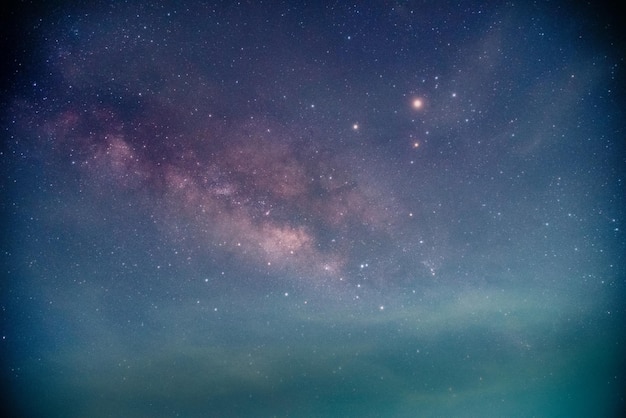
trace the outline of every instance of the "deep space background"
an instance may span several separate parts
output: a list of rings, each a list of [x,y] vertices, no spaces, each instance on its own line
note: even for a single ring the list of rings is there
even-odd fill
[[[4,416],[61,417],[492,417],[618,417],[625,411],[625,184],[624,45],[618,10],[597,2],[522,1],[222,2],[127,2],[12,2],[2,12],[1,171],[2,249],[0,371]]]

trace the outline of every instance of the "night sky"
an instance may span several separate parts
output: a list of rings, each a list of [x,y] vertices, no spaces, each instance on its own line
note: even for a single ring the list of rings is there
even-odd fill
[[[18,4],[3,11],[4,75],[1,96],[1,204],[3,232],[0,347],[3,408],[18,417],[406,417],[619,416],[626,406],[624,301],[626,297],[624,57],[616,10],[573,2],[279,2],[169,3],[129,1],[86,6]]]

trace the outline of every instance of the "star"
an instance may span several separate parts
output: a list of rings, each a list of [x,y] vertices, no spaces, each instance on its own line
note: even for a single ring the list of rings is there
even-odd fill
[[[413,98],[412,105],[413,109],[417,110],[421,110],[424,106],[424,102],[422,98],[415,98],[414,100]]]

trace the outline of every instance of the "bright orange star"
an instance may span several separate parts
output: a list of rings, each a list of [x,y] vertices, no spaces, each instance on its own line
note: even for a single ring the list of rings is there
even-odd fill
[[[424,105],[424,102],[422,98],[415,98],[412,103],[412,107],[417,110],[422,109]]]

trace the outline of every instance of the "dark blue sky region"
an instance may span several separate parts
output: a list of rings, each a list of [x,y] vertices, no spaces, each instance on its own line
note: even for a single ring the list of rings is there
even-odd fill
[[[613,10],[574,2],[285,2],[102,3],[98,6],[11,4],[4,20],[7,68],[2,87],[2,166],[3,272],[1,302],[2,387],[6,416],[86,417],[215,417],[618,416],[624,409],[624,182],[623,42]]]

